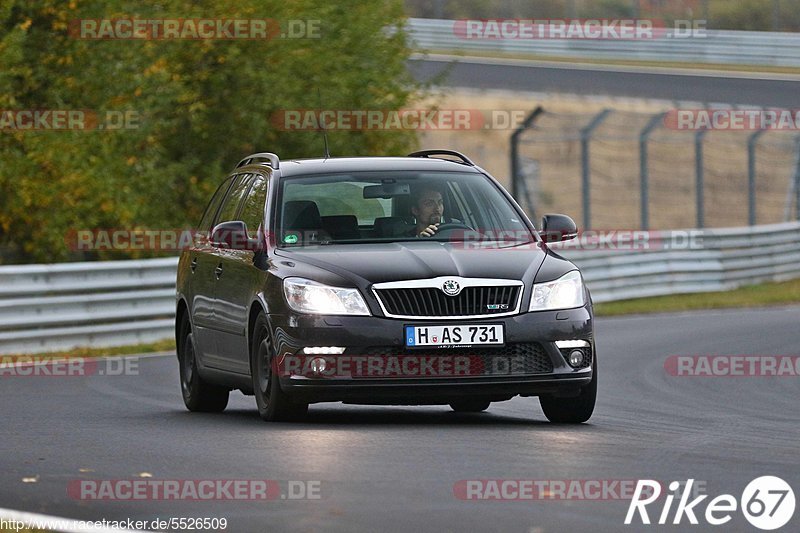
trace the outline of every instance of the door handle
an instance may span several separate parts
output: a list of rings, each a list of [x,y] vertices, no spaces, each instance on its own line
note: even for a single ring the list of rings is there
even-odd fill
[[[193,273],[195,272],[197,267],[198,261],[196,257],[193,257],[190,263],[190,268]]]
[[[223,273],[222,263],[216,267],[214,272],[215,272],[216,279],[219,280]]]

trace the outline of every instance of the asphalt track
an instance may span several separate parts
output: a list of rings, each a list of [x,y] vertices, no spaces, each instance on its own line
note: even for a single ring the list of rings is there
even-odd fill
[[[0,507],[79,519],[146,519],[176,517],[227,517],[230,531],[518,531],[522,532],[687,530],[690,526],[623,526],[627,500],[465,501],[454,496],[454,485],[460,480],[485,479],[588,480],[701,480],[710,495],[729,493],[738,498],[749,481],[763,475],[780,475],[800,496],[798,377],[675,377],[665,371],[664,360],[671,354],[800,354],[800,307],[719,311],[597,320],[596,327],[600,366],[599,404],[589,424],[571,427],[547,424],[535,398],[518,398],[494,405],[483,414],[455,414],[446,407],[379,407],[320,404],[312,406],[306,424],[267,424],[258,419],[253,399],[234,392],[228,411],[219,415],[187,413],[180,399],[177,365],[173,357],[141,358],[133,375],[74,377],[2,376],[2,437],[0,441]],[[75,499],[67,495],[69,481],[131,479],[146,471],[155,479],[254,479],[319,481],[322,499],[297,501],[104,501]],[[690,531],[756,531],[739,512],[726,527],[693,526]],[[798,531],[799,510],[783,531]],[[650,514],[655,521],[661,505]]]
[[[720,103],[736,105],[773,107],[794,109],[800,106],[800,77],[781,75],[763,75],[669,69],[634,67],[612,67],[600,65],[573,65],[566,63],[549,63],[533,61],[480,58],[453,58],[445,56],[434,56],[427,59],[416,59],[409,62],[410,71],[419,81],[429,81],[438,75],[444,76],[437,82],[443,86],[479,89],[499,89],[528,92],[548,92],[603,96],[659,99],[708,104]]]

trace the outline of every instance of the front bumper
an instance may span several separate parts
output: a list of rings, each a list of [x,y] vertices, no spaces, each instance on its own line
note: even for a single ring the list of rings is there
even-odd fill
[[[299,401],[309,402],[332,401],[377,404],[440,404],[467,397],[481,397],[494,401],[507,400],[517,395],[530,396],[542,395],[573,396],[591,382],[595,355],[591,308],[587,306],[578,309],[529,313],[493,319],[442,321],[395,319],[376,317],[317,316],[294,314],[269,316],[275,343],[281,388]],[[347,348],[342,355],[325,355],[328,362],[365,355],[369,357],[428,357],[460,355],[473,362],[478,361],[469,348],[428,350],[406,349],[404,343],[404,325],[452,324],[456,323],[485,324],[504,323],[506,346],[495,348],[475,347],[474,352],[481,354],[480,364],[521,351],[512,347],[537,345],[536,354],[547,365],[519,365],[517,370],[499,374],[491,372],[466,375],[384,375],[380,376],[343,374],[335,372],[324,375],[295,374],[286,370],[287,363],[300,356],[307,361],[312,356],[303,355],[302,348],[312,346],[337,346]],[[591,359],[584,368],[575,369],[568,365],[562,352],[554,343],[561,340],[583,340],[588,342],[587,354]],[[523,357],[533,357],[528,350]]]

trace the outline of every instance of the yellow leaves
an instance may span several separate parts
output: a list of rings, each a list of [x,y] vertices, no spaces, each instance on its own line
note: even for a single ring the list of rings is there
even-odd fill
[[[198,179],[197,176],[193,176],[195,175],[191,176],[190,176],[189,180],[192,185],[196,185],[198,183]]]
[[[161,57],[154,63],[148,67],[144,71],[144,75],[149,76],[167,71],[168,64],[166,58]]]
[[[69,65],[73,64],[73,57],[70,55],[66,55],[58,58],[56,63],[60,65]]]
[[[19,24],[19,28],[23,30],[24,31],[26,31],[31,27],[32,23],[32,19],[27,19],[27,20]]]
[[[223,64],[227,61],[226,60],[225,56],[220,55],[217,59],[217,63],[222,64]]]
[[[135,156],[129,156],[126,160],[126,164],[129,166],[131,166],[135,164],[138,160],[139,159]]]
[[[141,87],[137,87],[134,92],[134,95],[137,97],[141,96],[143,91]]]

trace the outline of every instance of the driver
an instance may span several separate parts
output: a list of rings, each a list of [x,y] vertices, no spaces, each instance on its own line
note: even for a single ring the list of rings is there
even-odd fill
[[[413,235],[417,237],[431,237],[438,231],[439,225],[443,222],[444,206],[442,193],[436,189],[430,186],[425,186],[417,191],[412,198],[412,204],[411,211],[416,220],[416,225],[413,231]]]

